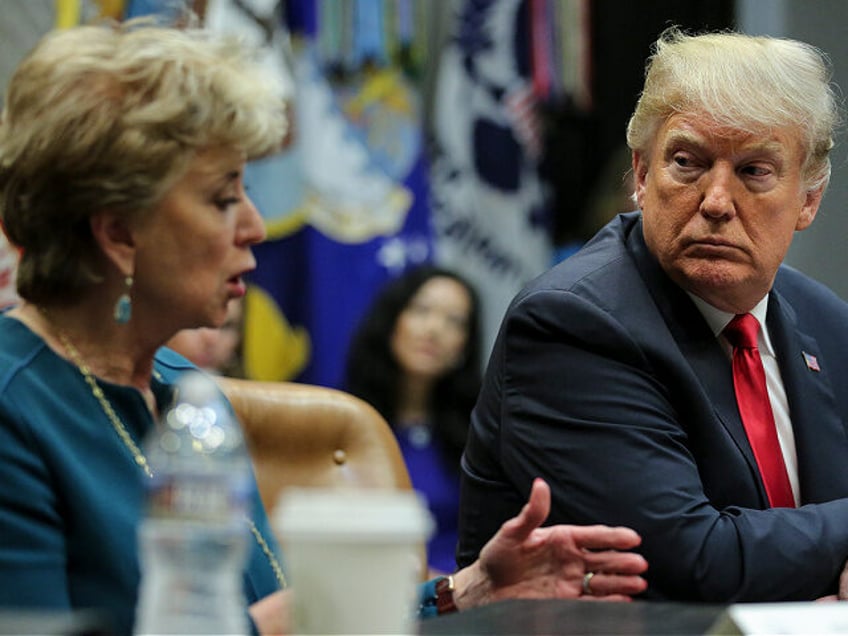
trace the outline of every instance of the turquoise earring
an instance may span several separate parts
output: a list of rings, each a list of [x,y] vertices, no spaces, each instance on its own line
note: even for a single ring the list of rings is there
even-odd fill
[[[130,320],[132,313],[132,304],[130,296],[130,291],[133,284],[133,277],[128,275],[125,279],[125,283],[126,289],[122,295],[118,298],[114,308],[114,320],[119,324],[125,324]]]

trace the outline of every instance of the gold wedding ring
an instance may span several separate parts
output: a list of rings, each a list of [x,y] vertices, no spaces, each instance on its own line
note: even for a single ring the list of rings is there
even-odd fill
[[[593,593],[590,586],[590,583],[595,573],[593,572],[586,572],[583,577],[582,582],[582,591],[584,595],[592,595]]]

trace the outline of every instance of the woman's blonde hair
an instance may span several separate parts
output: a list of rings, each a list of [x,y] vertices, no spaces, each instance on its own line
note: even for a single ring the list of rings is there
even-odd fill
[[[218,145],[242,150],[249,159],[266,155],[279,148],[287,127],[283,95],[276,79],[257,64],[250,49],[234,39],[213,35],[201,29],[180,30],[134,23],[80,27],[48,34],[20,64],[9,83],[0,129],[0,217],[11,241],[23,251],[17,277],[19,295],[33,302],[63,300],[101,279],[99,254],[89,228],[89,217],[97,211],[110,210],[136,217],[150,210],[185,169],[197,150]]]
[[[811,45],[793,40],[726,32],[689,35],[674,27],[663,32],[655,44],[647,66],[644,88],[627,128],[627,142],[631,149],[649,155],[657,132],[666,119],[676,113],[695,113],[713,121],[718,127],[760,134],[769,130],[796,128],[806,153],[802,173],[806,186],[810,191],[827,184],[831,170],[829,155],[841,117],[832,85],[829,62],[823,53]]]

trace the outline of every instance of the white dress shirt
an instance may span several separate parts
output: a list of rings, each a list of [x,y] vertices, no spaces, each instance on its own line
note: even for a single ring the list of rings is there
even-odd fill
[[[758,337],[758,347],[765,371],[767,389],[776,427],[779,442],[796,506],[800,504],[796,448],[787,399],[774,349],[772,345],[766,325],[766,318],[768,306],[768,296],[766,296],[749,312],[756,318],[761,326]],[[717,309],[693,294],[689,294],[715,335],[720,341],[728,356],[732,358],[732,346],[722,334],[724,329],[734,317],[734,315]]]

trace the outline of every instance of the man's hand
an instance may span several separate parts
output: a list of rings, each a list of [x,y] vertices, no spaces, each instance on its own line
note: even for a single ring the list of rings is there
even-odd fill
[[[632,549],[640,544],[641,538],[633,530],[621,527],[560,525],[544,528],[539,527],[548,516],[550,509],[550,489],[542,479],[535,479],[528,502],[517,516],[507,521],[483,548],[477,562],[455,574],[455,603],[461,609],[508,598],[582,598],[610,600],[629,600],[631,595],[644,591],[648,583],[640,576],[649,565],[641,555],[620,551]]]

